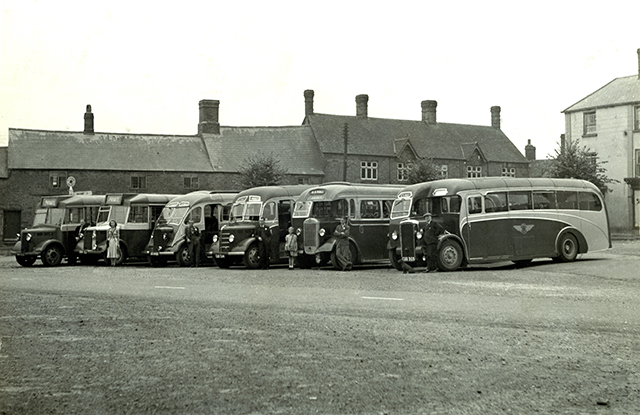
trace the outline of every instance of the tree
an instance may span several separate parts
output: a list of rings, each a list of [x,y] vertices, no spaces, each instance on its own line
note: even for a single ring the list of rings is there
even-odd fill
[[[555,150],[555,157],[551,158],[551,163],[547,175],[554,178],[572,178],[586,180],[597,186],[604,195],[611,191],[607,184],[619,182],[606,176],[606,169],[602,166],[608,161],[599,161],[597,152],[593,151],[585,146],[579,147],[579,140],[572,141],[568,140],[565,145],[564,149],[560,148]]]
[[[419,159],[414,162],[408,172],[408,181],[412,184],[430,181],[435,180],[440,178],[440,166],[435,163],[432,158],[422,158],[424,159]]]
[[[281,184],[288,172],[280,166],[280,160],[272,154],[261,154],[259,153],[252,156],[248,156],[243,162],[239,172],[240,176],[237,184],[243,189],[262,186],[276,185]]]

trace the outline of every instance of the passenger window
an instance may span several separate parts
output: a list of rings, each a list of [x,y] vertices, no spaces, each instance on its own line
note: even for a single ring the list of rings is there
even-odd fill
[[[349,200],[349,205],[350,209],[349,216],[351,218],[355,218],[356,216],[356,206],[354,198]]]
[[[602,209],[602,205],[600,199],[596,194],[589,192],[579,192],[579,206],[580,210],[600,211]]]
[[[490,193],[485,196],[485,212],[489,213],[496,212],[502,212],[508,210],[507,203],[507,195],[503,191],[499,193]]]
[[[222,210],[222,221],[226,221],[225,222],[230,220],[230,216],[231,206],[224,206]]]
[[[553,192],[533,192],[533,201],[534,209],[556,209],[555,193]]]
[[[469,214],[474,214],[481,213],[482,211],[482,197],[480,196],[473,196],[468,198],[468,210]]]
[[[525,210],[532,209],[531,196],[531,192],[509,192],[508,196],[509,206],[509,210]]]
[[[557,199],[558,209],[573,209],[578,210],[578,193],[569,191],[557,191]]]
[[[379,219],[381,216],[380,202],[376,200],[362,200],[360,204],[360,214],[362,219]]]
[[[266,203],[263,210],[263,215],[264,219],[268,221],[275,220],[276,216],[276,206],[275,202],[271,201],[271,202]]]

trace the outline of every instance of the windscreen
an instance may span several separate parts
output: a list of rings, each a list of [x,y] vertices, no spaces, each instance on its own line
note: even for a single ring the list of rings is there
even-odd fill
[[[37,209],[35,213],[33,224],[35,226],[43,224],[46,222],[47,214],[47,209]]]
[[[312,201],[298,201],[300,202],[296,202],[294,209],[293,216],[295,218],[305,218],[309,217],[313,203]]]
[[[61,226],[63,222],[65,214],[65,209],[57,208],[50,208],[52,209],[48,209],[45,223],[50,225]]]
[[[243,217],[244,220],[257,221],[259,220],[262,203],[248,203],[245,211]]]
[[[391,219],[397,218],[408,217],[410,211],[412,200],[411,198],[403,198],[399,199],[396,199],[393,204],[391,214]]]

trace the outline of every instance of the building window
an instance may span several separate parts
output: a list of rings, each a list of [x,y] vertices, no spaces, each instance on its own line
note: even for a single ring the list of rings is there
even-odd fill
[[[509,168],[503,167],[502,170],[502,177],[516,177],[516,169],[514,168]]]
[[[198,176],[188,176],[184,177],[184,187],[188,189],[196,189],[199,187],[198,180]]]
[[[310,178],[308,177],[298,177],[297,179],[297,183],[300,185],[306,185],[310,184]]]
[[[470,178],[482,177],[482,167],[480,166],[467,166],[467,177]]]
[[[146,187],[146,176],[131,176],[131,188],[134,189],[145,189]]]
[[[411,163],[397,163],[397,180],[400,181],[408,181],[409,177],[408,178],[409,172],[413,167],[413,164]]]
[[[378,180],[378,166],[377,162],[366,162],[362,161],[361,164],[361,180]]]
[[[56,188],[60,188],[65,181],[66,178],[62,175],[58,173],[51,173],[49,174],[50,180],[49,179],[50,187]]]
[[[584,135],[595,135],[596,133],[596,115],[595,111],[591,112],[584,113]]]
[[[635,152],[635,177],[640,177],[640,149],[636,149]]]
[[[440,168],[440,179],[446,179],[449,177],[448,172],[448,165],[442,165]]]
[[[640,131],[640,105],[634,107],[634,130],[639,131]]]

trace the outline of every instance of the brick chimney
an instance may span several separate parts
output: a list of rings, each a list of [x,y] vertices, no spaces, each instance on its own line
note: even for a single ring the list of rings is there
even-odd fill
[[[220,134],[219,113],[219,100],[201,100],[199,103],[199,116],[198,133],[199,135],[206,134]]]
[[[313,115],[314,114],[314,110],[313,106],[314,102],[314,91],[312,90],[305,90],[304,92],[305,104],[305,116]]]
[[[500,129],[500,117],[501,107],[499,106],[492,106],[490,110],[491,110],[491,126],[497,129]]]
[[[428,124],[436,124],[436,115],[437,101],[433,100],[426,100],[421,102],[422,112],[422,121]]]
[[[536,159],[536,147],[532,145],[531,146],[531,141],[529,138],[528,143],[525,147],[525,156],[528,161],[535,161]]]
[[[86,107],[86,111],[84,115],[84,129],[83,133],[86,134],[94,134],[94,115],[92,112],[91,105],[87,105]]]
[[[362,95],[357,95],[355,99],[356,101],[356,116],[360,118],[368,118],[368,101],[369,97],[365,94],[360,94]]]

